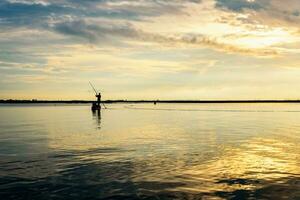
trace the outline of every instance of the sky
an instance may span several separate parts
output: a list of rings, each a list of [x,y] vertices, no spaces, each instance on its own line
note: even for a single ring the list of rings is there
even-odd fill
[[[104,99],[160,99],[189,100],[254,99],[300,99],[300,0],[294,0],[96,0],[0,0],[0,99],[59,99],[63,100],[78,99],[87,100],[94,99],[94,94],[89,85],[90,80],[101,93]]]

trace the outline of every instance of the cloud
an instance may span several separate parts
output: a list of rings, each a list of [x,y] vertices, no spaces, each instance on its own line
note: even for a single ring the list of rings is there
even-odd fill
[[[182,44],[191,45],[197,48],[211,48],[220,51],[228,53],[235,53],[248,55],[263,56],[275,56],[279,53],[275,50],[264,48],[245,48],[230,44],[219,41],[216,39],[205,35],[199,34],[182,34],[184,35],[176,36],[172,36],[166,37],[158,35],[151,36],[149,37],[153,37],[153,40],[159,42],[164,42],[167,44],[171,45]]]
[[[255,10],[259,10],[265,8],[265,6],[266,0],[257,1],[253,0],[254,1],[246,0],[216,0],[216,7],[220,8],[224,8],[235,11],[242,11],[245,9]]]
[[[59,5],[53,4],[48,4],[34,3],[30,4],[24,1],[7,2],[5,1],[1,3],[0,4],[0,17],[1,21],[0,25],[13,26],[17,27],[24,26],[35,26],[39,25],[40,26],[44,25],[44,24],[49,16],[53,14],[64,14],[71,13],[73,9],[66,8]]]
[[[245,13],[248,15],[247,22],[252,24],[259,23],[269,26],[294,26],[300,24],[300,4],[298,0],[284,0],[286,1],[278,0],[220,0],[216,0],[216,5],[215,3],[216,8],[219,8],[239,13]]]
[[[135,21],[139,20],[151,21],[153,17],[163,15],[176,15],[181,16],[186,15],[190,15],[185,8],[198,5],[202,2],[198,0],[176,0],[172,1],[160,0],[144,0],[128,1],[124,0],[120,1],[112,0],[65,0],[61,1],[53,0],[37,0],[33,1],[23,0],[9,0],[0,3],[0,26],[9,26],[17,28],[24,26],[33,29],[45,30],[58,33],[64,36],[66,42],[71,35],[73,40],[69,40],[70,43],[81,43],[86,41],[100,45],[107,44],[119,46],[129,45],[129,41],[135,41],[141,43],[150,42],[160,44],[163,46],[171,46],[176,44],[185,45],[192,45],[199,48],[208,47],[226,52],[256,55],[276,55],[277,51],[268,49],[253,49],[245,47],[241,47],[225,41],[226,38],[221,38],[209,36],[209,34],[193,32],[193,31],[181,33],[165,33],[146,31],[135,25]],[[261,13],[261,16],[266,13],[266,5],[269,4],[275,6],[268,0],[257,1],[235,0],[217,0],[215,6],[218,8],[225,8],[237,12],[244,12],[245,9],[251,9]],[[251,19],[256,20],[258,16],[252,16],[242,21],[247,21],[248,25],[251,24]],[[297,13],[295,10],[292,15],[297,19]]]
[[[137,30],[133,28],[133,26],[128,23],[118,23],[112,24],[114,23],[108,24],[107,22],[103,21],[96,21],[99,23],[94,23],[90,21],[84,20],[76,20],[78,21],[73,21],[58,23],[53,26],[54,30],[62,34],[74,36],[86,39],[91,42],[98,42],[103,41],[109,37],[120,37],[137,38],[139,34]]]
[[[144,17],[157,16],[165,14],[178,13],[184,8],[184,3],[198,3],[202,1],[198,0],[176,0],[172,1],[160,0],[161,1],[153,0],[142,0],[128,1],[122,0],[120,1],[114,0],[43,0],[4,0],[0,2],[0,25],[13,26],[38,26],[42,27],[48,23],[49,19],[59,19],[64,16],[70,16],[74,18],[81,19],[88,17],[98,17],[112,19],[143,20]]]
[[[60,23],[55,25],[54,28],[57,31],[63,34],[69,35],[82,38],[87,40],[92,43],[103,43],[110,38],[114,41],[119,41],[120,43],[129,40],[138,41],[146,43],[154,43],[163,47],[176,48],[179,46],[185,48],[183,47],[206,48],[213,48],[213,49],[229,53],[236,53],[252,55],[267,56],[274,56],[278,54],[277,50],[263,49],[256,49],[244,48],[218,41],[217,39],[205,35],[199,34],[180,34],[170,35],[153,33],[145,32],[141,30],[135,28],[132,24],[128,23],[122,24],[123,23],[111,24],[92,23],[88,21],[81,20],[79,21],[75,21]]]

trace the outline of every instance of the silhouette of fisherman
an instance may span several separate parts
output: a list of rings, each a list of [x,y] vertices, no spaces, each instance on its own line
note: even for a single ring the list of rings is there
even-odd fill
[[[100,92],[96,95],[97,99],[97,104],[100,108],[101,98],[101,93]]]
[[[92,106],[92,110],[97,110],[101,109],[101,93],[97,91],[91,83],[90,81],[89,83],[90,85],[93,89],[95,93],[96,99],[97,97],[97,102],[93,102]]]
[[[95,96],[97,97],[97,102],[94,102],[92,106],[92,110],[97,110],[101,109],[101,94],[100,91],[97,95],[97,92]]]

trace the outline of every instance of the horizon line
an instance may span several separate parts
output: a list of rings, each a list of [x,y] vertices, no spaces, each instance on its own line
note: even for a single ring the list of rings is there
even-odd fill
[[[222,99],[224,100],[158,100],[160,99],[154,100],[133,100],[116,99],[112,100],[103,100],[100,102],[105,103],[156,103],[208,103],[300,103],[300,99],[260,99],[256,100],[252,99],[241,100],[237,99],[229,100]],[[32,100],[24,99],[0,99],[0,103],[91,103],[96,101],[94,100],[44,100],[30,99]]]

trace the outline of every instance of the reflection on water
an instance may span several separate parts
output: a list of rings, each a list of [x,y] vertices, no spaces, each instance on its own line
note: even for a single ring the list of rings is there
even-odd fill
[[[99,110],[92,110],[92,111],[94,118],[95,119],[96,119],[97,124],[97,128],[100,129],[101,129],[101,109],[97,109]]]
[[[299,145],[300,137],[300,104],[240,104],[224,105],[220,104],[186,105],[126,105],[118,104],[91,114],[89,106],[0,106],[0,199],[300,199],[300,149]]]

